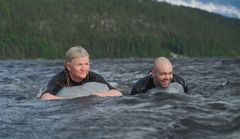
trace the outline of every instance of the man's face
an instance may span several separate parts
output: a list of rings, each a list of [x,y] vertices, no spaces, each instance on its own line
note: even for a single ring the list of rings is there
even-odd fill
[[[155,67],[154,68],[152,72],[152,75],[154,83],[156,86],[160,86],[164,88],[167,88],[169,85],[173,77],[173,70],[172,65],[166,64],[161,64],[163,65],[159,65]]]
[[[67,63],[67,68],[69,72],[70,76],[74,81],[78,82],[84,79],[84,77],[85,79],[88,73],[89,73],[90,67],[90,62],[89,57],[85,56],[83,57],[81,57],[73,59],[68,65]]]

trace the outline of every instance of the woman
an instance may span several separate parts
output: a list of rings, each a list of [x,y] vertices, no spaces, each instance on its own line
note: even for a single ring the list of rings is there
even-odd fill
[[[57,91],[61,90],[64,87],[68,87],[82,85],[88,82],[97,82],[102,83],[107,85],[109,89],[109,91],[96,93],[95,95],[100,96],[122,96],[122,93],[113,87],[108,83],[107,83],[103,77],[94,72],[90,71],[90,64],[89,55],[87,51],[83,48],[79,46],[76,46],[69,49],[66,54],[64,64],[65,69],[59,73],[54,76],[49,82],[47,87],[41,96],[41,100],[66,99],[63,97],[55,95],[59,92]]]

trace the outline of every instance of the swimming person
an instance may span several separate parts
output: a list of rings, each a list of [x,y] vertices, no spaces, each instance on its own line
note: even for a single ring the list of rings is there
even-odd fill
[[[98,82],[106,85],[110,89],[108,90],[103,92],[99,92],[93,95],[102,96],[122,96],[122,93],[105,81],[105,79],[100,75],[94,72],[90,71],[90,60],[88,52],[82,47],[80,46],[76,46],[71,48],[66,52],[64,64],[64,70],[60,72],[54,76],[52,78],[48,84],[47,87],[40,96],[41,100],[42,100],[65,99],[67,99],[66,98],[62,96],[58,96],[57,94],[60,90],[64,88],[83,85],[89,82]]]
[[[184,79],[179,76],[175,74],[173,74],[173,67],[171,63],[167,58],[163,57],[158,57],[154,62],[153,68],[148,76],[143,77],[143,78],[136,82],[132,89],[130,93],[132,95],[141,93],[145,93],[151,89],[154,88],[158,88],[158,90],[160,90],[164,92],[167,91],[176,90],[176,88],[174,89],[170,89],[175,86],[178,88],[181,87],[181,89],[177,91],[179,91],[179,93],[184,92],[188,92],[188,88],[185,83]]]

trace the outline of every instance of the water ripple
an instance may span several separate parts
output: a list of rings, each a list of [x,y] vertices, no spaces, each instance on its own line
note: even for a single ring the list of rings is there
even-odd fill
[[[156,139],[160,138],[173,139],[184,139],[188,138],[201,139],[238,139],[240,135],[240,77],[240,66],[239,57],[235,58],[194,58],[170,59],[174,65],[174,72],[182,76],[186,80],[189,87],[190,93],[185,95],[166,94],[142,95],[138,95],[132,96],[128,95],[134,83],[139,79],[148,74],[147,72],[152,66],[153,59],[102,59],[92,60],[92,70],[103,75],[106,80],[118,88],[122,90],[125,95],[121,97],[103,98],[94,96],[74,99],[70,100],[62,100],[41,102],[36,97],[40,90],[50,79],[53,75],[62,70],[63,60],[28,60],[22,61],[18,60],[0,61],[0,73],[1,77],[0,82],[0,116],[0,138],[12,139],[13,138],[73,138],[110,138],[127,138],[136,139],[147,138]]]

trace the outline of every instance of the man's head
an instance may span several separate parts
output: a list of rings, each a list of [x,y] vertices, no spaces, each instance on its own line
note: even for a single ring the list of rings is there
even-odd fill
[[[171,63],[167,58],[163,57],[158,57],[154,62],[154,64],[152,72],[153,81],[156,86],[161,86],[159,87],[167,88],[169,85],[173,77],[173,68]]]

